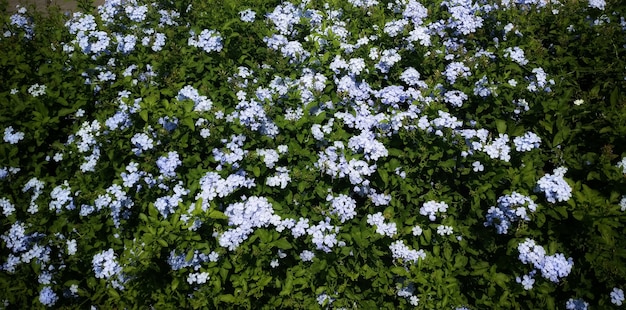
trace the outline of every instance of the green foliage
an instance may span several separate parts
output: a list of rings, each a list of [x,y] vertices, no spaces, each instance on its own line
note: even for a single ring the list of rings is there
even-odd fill
[[[328,31],[315,40],[310,20],[301,17],[290,40],[299,41],[312,56],[303,62],[291,61],[264,41],[277,32],[273,23],[265,18],[281,1],[241,0],[184,1],[158,0],[148,11],[146,29],[96,19],[97,26],[110,34],[131,32],[140,37],[152,26],[167,37],[160,53],[138,39],[134,51],[125,54],[111,47],[110,54],[84,55],[65,25],[69,18],[53,8],[46,16],[28,11],[36,28],[33,39],[24,38],[25,32],[3,13],[4,30],[12,33],[0,39],[0,131],[10,126],[26,135],[17,143],[0,142],[0,168],[9,172],[0,181],[0,195],[17,209],[0,217],[3,254],[0,260],[0,301],[17,308],[41,308],[40,291],[49,286],[59,297],[55,307],[79,310],[92,304],[104,309],[131,308],[177,309],[182,308],[241,309],[381,308],[453,309],[457,307],[504,309],[562,309],[569,298],[581,298],[600,308],[612,307],[610,290],[623,287],[626,276],[626,214],[619,208],[626,194],[626,175],[615,165],[626,156],[626,37],[618,19],[626,10],[618,1],[608,1],[604,16],[581,0],[545,9],[502,9],[489,15],[480,29],[463,37],[462,49],[447,51],[444,38],[459,35],[449,28],[432,37],[432,47],[415,44],[410,49],[400,36],[388,36],[384,25],[403,16],[385,3],[363,9],[344,1],[327,1],[330,7],[340,10],[349,34],[342,39],[340,27],[330,30],[329,12],[322,1],[309,1],[305,8],[318,10]],[[512,139],[534,131],[541,139],[541,146],[526,152],[511,152],[511,160],[499,160],[482,151],[472,150],[467,140],[450,127],[435,135],[419,128],[419,118],[400,120],[401,128],[390,134],[382,125],[373,129],[389,154],[371,162],[362,151],[340,151],[347,161],[360,160],[376,166],[367,186],[392,198],[388,205],[379,205],[366,196],[355,194],[355,183],[346,177],[323,172],[317,160],[339,140],[346,146],[360,131],[333,112],[356,114],[350,93],[339,91],[330,65],[336,57],[365,59],[367,69],[356,79],[377,90],[400,83],[404,68],[415,67],[427,87],[420,89],[421,99],[402,103],[402,111],[416,110],[431,121],[445,112],[459,117],[463,128],[486,129],[490,142],[505,134]],[[280,219],[309,219],[309,227],[325,221],[337,227],[336,236],[341,244],[325,250],[316,247],[311,232],[295,238],[290,228],[267,224],[252,228],[241,243],[231,249],[218,238],[237,226],[227,208],[254,196],[266,198]],[[265,114],[281,130],[273,138],[228,117],[242,110],[240,95],[251,99],[274,81],[295,81],[305,68],[330,78],[310,95],[316,99],[303,104],[303,89],[293,85],[283,94],[260,100]],[[533,290],[525,290],[517,280],[533,268],[520,262],[518,245],[529,237],[545,248],[547,255],[562,253],[575,261],[571,273],[556,284],[537,275]],[[539,205],[526,221],[514,222],[504,235],[485,225],[487,211],[502,197],[515,191],[531,198]],[[9,271],[9,232],[15,223],[25,223],[30,243],[48,247],[50,263],[34,259]],[[366,36],[376,36],[379,51],[401,46],[402,60],[383,74],[369,58],[370,48],[356,48],[349,54],[339,41],[355,42]],[[551,203],[536,188],[538,180],[562,166],[569,168],[565,180],[572,189],[572,199]],[[210,171],[225,179],[233,172],[254,179],[255,186],[234,188],[232,192],[204,198],[201,179]],[[77,141],[93,119],[102,126],[92,143],[99,146],[100,156],[92,172],[83,168],[91,153],[80,148]],[[206,28],[221,33],[223,49],[209,53],[188,44],[191,29],[196,35]],[[125,279],[97,277],[93,257],[111,249]],[[278,170],[266,164],[262,150],[274,150],[287,145],[274,166],[288,168],[290,180],[284,187],[267,185]],[[356,216],[346,222],[333,211],[328,196],[349,195],[356,203]],[[472,75],[450,86],[445,75],[449,55],[471,68]],[[554,82],[550,91],[528,92],[527,86],[536,68],[542,68]],[[227,144],[236,135],[244,135],[241,158],[236,163],[221,161],[215,153],[232,151]],[[392,257],[390,246],[396,239],[426,255],[414,261]],[[56,186],[70,187],[73,207],[54,208],[52,195]],[[391,236],[378,233],[367,217],[378,212],[398,229]],[[173,177],[162,176],[159,159],[173,151],[181,157]],[[156,8],[177,11],[186,25],[157,27],[160,15]],[[178,95],[188,85],[212,102],[210,108],[200,112],[195,101]],[[449,207],[433,221],[419,211],[427,201],[444,201]],[[460,108],[445,103],[443,92],[453,88],[470,96]],[[128,114],[131,125],[112,128],[106,121],[136,104],[137,111]],[[126,186],[130,163],[154,184]],[[526,51],[527,66],[509,60],[503,48],[519,46]],[[430,12],[425,21],[451,17],[446,7],[423,2]],[[138,152],[132,139],[140,132],[154,139],[154,148]],[[484,75],[492,95],[483,97],[473,90]],[[23,187],[34,178],[45,183],[40,195]],[[247,24],[240,19],[240,10],[256,10],[256,21]],[[82,208],[97,205],[98,199],[108,200],[106,206],[82,215]],[[312,126],[329,126],[330,130],[320,142]],[[463,49],[493,53],[494,57],[470,57]],[[33,85],[46,85],[45,95],[33,96],[30,90]],[[78,1],[81,11],[95,13],[90,1]],[[104,82],[98,75],[109,69],[117,78]],[[303,116],[294,121],[286,115],[300,107]],[[162,124],[165,117],[178,122],[172,131]],[[408,288],[419,304],[398,295]],[[190,277],[208,273],[206,282],[194,283]],[[171,199],[178,183],[188,192]],[[441,224],[455,229],[452,235],[440,234]],[[78,252],[69,255],[69,240],[76,240]],[[54,275],[51,284],[39,279],[47,271]],[[250,78],[240,76],[240,66],[254,72]],[[515,26],[503,40],[505,21]],[[115,188],[122,188],[126,199],[116,200]],[[520,113],[519,99],[527,100],[528,110]],[[379,111],[387,117],[396,111],[388,106]],[[311,261],[303,259],[303,251],[315,252]],[[137,66],[132,74],[123,74],[130,65]],[[484,172],[473,168],[476,161],[484,166]],[[380,123],[392,126],[389,116]],[[593,20],[611,19],[595,26]]]

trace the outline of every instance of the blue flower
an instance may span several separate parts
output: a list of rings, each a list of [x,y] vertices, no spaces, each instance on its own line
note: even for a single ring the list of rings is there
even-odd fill
[[[315,256],[316,255],[312,252],[307,250],[303,250],[301,254],[300,255],[301,260],[305,262],[309,262],[312,261]]]
[[[566,309],[569,310],[587,310],[589,305],[590,304],[581,299],[576,299],[570,298],[566,303]]]
[[[564,179],[564,175],[567,171],[567,168],[563,167],[559,167],[554,170],[552,175],[548,174],[544,175],[537,183],[534,191],[540,192],[544,192],[546,196],[547,201],[553,203],[565,201],[569,200],[572,196],[572,189],[569,185]]]
[[[403,240],[395,240],[389,247],[392,253],[392,258],[401,260],[404,262],[408,262],[417,263],[418,259],[422,259],[422,260],[426,258],[426,253],[422,250],[414,250],[405,245]]]
[[[625,298],[624,296],[624,292],[622,289],[615,287],[614,287],[611,293],[610,294],[611,302],[616,305],[619,306],[621,306],[622,305]]]
[[[219,32],[212,30],[204,29],[197,37],[193,30],[190,31],[190,37],[188,40],[188,45],[196,47],[203,49],[206,53],[215,52],[220,52],[223,47],[223,40]]]
[[[100,278],[109,279],[118,274],[122,272],[122,267],[116,262],[116,258],[113,249],[110,249],[97,254],[93,256],[92,263],[93,269],[95,273],[96,278]]]
[[[168,153],[167,157],[163,156],[159,157],[156,163],[162,175],[166,177],[175,177],[176,175],[175,170],[178,166],[182,164],[182,162],[179,157],[178,152],[172,151]]]
[[[541,138],[534,133],[532,132],[526,132],[523,136],[514,138],[513,142],[514,142],[516,149],[516,151],[520,151],[524,152],[529,151],[540,146],[541,140]]]
[[[24,133],[22,132],[15,132],[12,126],[10,126],[4,129],[4,141],[10,144],[15,144],[17,143],[24,138]]]
[[[54,291],[49,286],[45,286],[40,292],[39,297],[39,301],[44,305],[50,307],[54,305],[57,301],[58,297]]]
[[[248,23],[254,22],[256,14],[257,13],[249,9],[247,9],[239,12],[240,16],[240,19],[245,22],[249,22]]]

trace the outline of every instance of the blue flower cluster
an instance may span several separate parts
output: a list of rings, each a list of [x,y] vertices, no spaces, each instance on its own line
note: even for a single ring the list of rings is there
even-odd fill
[[[256,14],[257,13],[252,10],[248,9],[244,10],[239,12],[240,15],[240,19],[244,22],[246,22],[250,23],[254,22]]]
[[[236,226],[222,233],[219,237],[219,242],[220,246],[227,248],[232,251],[236,249],[243,241],[247,239],[250,234],[252,234],[255,228],[264,227],[271,225],[278,226],[281,220],[279,216],[275,214],[271,203],[264,197],[253,196],[249,198],[242,197],[244,201],[229,205],[224,212],[228,217],[230,226]]]
[[[182,101],[188,99],[193,101],[195,105],[194,106],[194,111],[199,112],[203,112],[208,111],[212,108],[213,102],[206,96],[200,95],[197,89],[189,85],[187,85],[179,91],[177,96],[177,100]]]
[[[531,219],[528,216],[528,212],[535,212],[537,206],[531,198],[515,192],[510,193],[512,194],[499,197],[497,201],[497,206],[492,206],[487,212],[487,221],[483,223],[486,226],[494,226],[498,234],[506,234],[512,223],[516,222],[520,220],[527,221]]]
[[[535,189],[536,192],[541,192],[545,193],[547,201],[553,203],[565,201],[569,200],[572,196],[572,189],[563,177],[567,171],[567,168],[563,167],[558,168],[554,169],[553,174],[547,174],[540,178],[537,183]]]
[[[514,138],[513,142],[514,142],[516,149],[516,151],[523,152],[529,151],[535,148],[539,148],[541,142],[541,138],[534,133],[532,132],[526,132],[523,136]]]
[[[216,52],[220,52],[223,47],[223,40],[219,32],[213,30],[205,29],[197,36],[194,31],[190,29],[190,36],[188,40],[188,45],[200,48],[207,53]]]
[[[159,169],[161,174],[165,177],[175,177],[176,175],[175,170],[178,166],[182,164],[182,162],[179,157],[178,153],[174,151],[170,151],[167,156],[160,156],[156,163]]]
[[[107,250],[93,256],[92,263],[93,268],[96,278],[104,279],[109,280],[112,286],[117,289],[123,290],[124,288],[123,284],[126,282],[125,275],[123,274],[121,265],[117,261],[116,256],[112,248]]]
[[[420,209],[420,214],[428,217],[430,221],[435,221],[436,219],[436,213],[440,212],[443,213],[447,211],[448,205],[444,202],[429,201],[425,203],[424,203]]]
[[[3,136],[4,141],[10,144],[17,144],[20,140],[24,139],[24,134],[23,132],[15,131],[13,127],[9,126],[10,127],[5,128],[4,133],[4,138]]]
[[[58,300],[58,296],[56,294],[52,289],[50,286],[45,286],[40,292],[39,297],[39,301],[44,305],[50,307],[54,305]]]
[[[408,262],[415,263],[420,259],[426,259],[426,253],[422,250],[414,250],[405,245],[403,240],[395,240],[389,247],[391,251],[393,259],[398,259],[404,262]]]
[[[566,309],[569,310],[587,310],[590,304],[581,299],[574,299],[570,298],[566,303]]]
[[[556,283],[558,283],[560,279],[568,276],[572,269],[573,265],[573,258],[566,259],[562,253],[547,256],[545,250],[542,246],[536,244],[534,240],[527,238],[524,242],[518,244],[519,258],[520,261],[525,264],[531,264],[535,269],[526,277],[522,280],[517,280],[528,290],[532,288],[534,281],[532,278],[537,270],[539,271],[544,278]]]
[[[339,196],[333,197],[332,195],[328,195],[326,199],[327,201],[331,202],[331,208],[330,213],[337,215],[342,223],[355,217],[357,213],[355,212],[356,206],[356,201],[350,197],[341,193]]]
[[[376,226],[376,231],[378,234],[392,238],[397,234],[397,227],[395,222],[386,223],[383,213],[379,212],[374,214],[367,214],[367,223],[372,226]]]
[[[610,294],[611,302],[616,305],[620,307],[623,303],[625,299],[624,295],[624,291],[622,289],[615,287]]]

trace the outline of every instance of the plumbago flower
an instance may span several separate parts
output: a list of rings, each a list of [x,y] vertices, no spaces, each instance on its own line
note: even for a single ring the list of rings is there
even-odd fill
[[[35,34],[36,27],[23,8],[10,18],[3,40],[18,34],[59,51],[27,58],[26,68],[49,57],[63,66],[63,84],[41,72],[25,81],[7,75],[6,92],[16,110],[33,105],[39,114],[47,108],[55,136],[69,134],[64,142],[35,130],[27,120],[1,116],[4,131],[0,172],[2,223],[0,269],[13,277],[1,278],[0,285],[25,286],[14,279],[35,279],[38,289],[11,298],[11,306],[32,307],[32,299],[48,307],[90,301],[101,307],[128,308],[175,304],[183,308],[203,306],[210,299],[216,308],[249,307],[253,302],[288,308],[317,301],[322,305],[369,308],[405,308],[408,304],[428,308],[488,308],[510,306],[514,301],[575,296],[581,290],[573,284],[559,285],[574,269],[573,260],[553,251],[557,233],[532,231],[533,223],[518,226],[517,233],[541,237],[547,249],[530,239],[520,242],[507,234],[516,222],[529,222],[539,207],[531,197],[515,192],[500,194],[510,185],[544,195],[549,204],[571,200],[573,189],[564,178],[567,168],[560,167],[533,183],[539,162],[556,161],[548,147],[551,119],[541,119],[542,102],[552,102],[572,81],[548,71],[556,68],[528,50],[537,40],[526,33],[532,13],[547,21],[562,5],[541,1],[398,0],[394,1],[285,1],[276,6],[211,10],[202,1],[190,1],[186,8],[137,0],[108,0],[93,12],[68,15],[61,44]],[[507,294],[492,299],[492,287],[478,288],[486,298],[477,301],[475,293],[461,290],[474,276],[505,289]],[[504,264],[506,258],[490,259],[514,241],[519,260],[532,270],[512,280],[521,267]],[[531,291],[541,274],[553,288],[523,295],[516,285]],[[589,14],[610,6],[601,0],[583,4]],[[587,308],[585,300],[573,298],[563,302],[568,309]],[[616,287],[608,295],[616,306],[624,302],[623,291]],[[607,25],[621,13],[597,19]],[[74,79],[81,85],[63,95]],[[626,174],[626,157],[616,167]],[[63,109],[49,109],[53,101],[63,105]],[[546,48],[543,58],[560,49]],[[146,297],[132,303],[127,296]],[[47,149],[44,157],[31,150]],[[19,44],[33,44],[20,37]],[[619,207],[626,210],[625,197]]]
[[[553,174],[547,174],[537,181],[535,191],[545,193],[547,201],[553,203],[565,201],[569,200],[572,196],[572,189],[567,182],[563,178],[568,169],[564,167],[559,167],[554,170]]]
[[[528,238],[523,242],[518,244],[519,258],[520,261],[525,264],[531,264],[535,269],[521,280],[516,280],[523,285],[526,290],[532,289],[534,281],[532,278],[538,270],[544,278],[556,283],[562,278],[567,277],[571,271],[573,266],[573,259],[571,258],[566,259],[564,255],[560,253],[547,256],[545,249],[541,246],[536,244],[534,240]]]

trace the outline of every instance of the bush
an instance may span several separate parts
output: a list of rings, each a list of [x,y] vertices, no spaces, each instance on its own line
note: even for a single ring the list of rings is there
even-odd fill
[[[199,308],[273,308],[570,309],[621,307],[626,276],[626,106],[626,6],[610,0],[549,2],[541,1],[374,1],[156,1],[109,1],[96,9],[81,2],[81,12],[65,15],[54,8],[44,16],[22,7],[14,15],[3,14],[4,34],[0,42],[0,129],[5,131],[0,146],[1,227],[0,286],[4,308]]]

